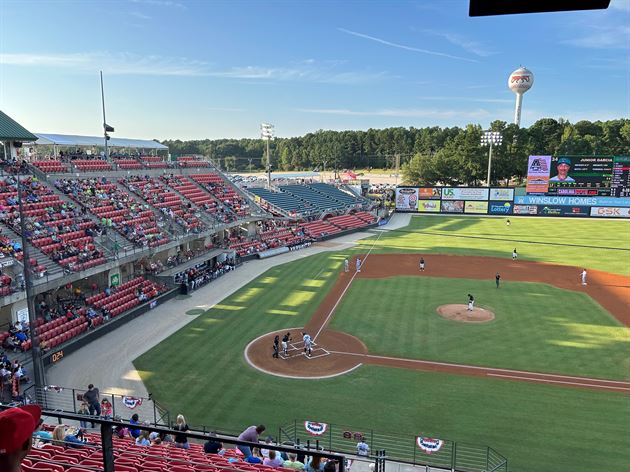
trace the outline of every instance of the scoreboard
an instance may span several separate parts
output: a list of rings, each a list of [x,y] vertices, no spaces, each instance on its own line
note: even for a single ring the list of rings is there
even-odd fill
[[[612,196],[617,197],[626,197],[630,196],[630,156],[620,156],[614,158],[611,183]]]
[[[630,196],[630,156],[530,156],[528,171],[528,184],[527,193],[533,195],[593,197],[597,196],[606,197],[621,197]]]

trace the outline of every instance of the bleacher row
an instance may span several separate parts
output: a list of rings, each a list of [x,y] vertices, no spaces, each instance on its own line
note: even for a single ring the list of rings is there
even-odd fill
[[[295,472],[295,470],[281,467],[276,468],[244,462],[239,452],[234,449],[227,449],[224,454],[206,454],[201,444],[189,442],[190,447],[188,450],[177,448],[167,443],[145,447],[138,446],[130,439],[113,438],[114,454],[114,467],[117,472],[221,472],[223,469],[242,472]],[[65,448],[60,445],[49,444],[40,449],[32,448],[22,466],[22,471],[26,472],[47,470],[57,472],[82,472],[103,470],[103,456],[100,448],[92,446],[85,446],[77,448]],[[101,444],[101,439],[99,433],[87,433],[85,437],[90,444]],[[45,425],[45,429],[52,430],[52,426]]]
[[[310,215],[327,211],[342,211],[348,208],[361,206],[364,201],[330,185],[322,183],[312,183],[307,185],[290,185],[280,186],[278,192],[262,188],[258,188],[254,187],[249,189],[250,192],[274,206],[279,208],[284,211],[290,213]]]
[[[189,156],[183,156],[178,158],[176,162],[169,162],[158,156],[143,156],[136,158],[119,158],[114,156],[111,163],[101,159],[72,159],[67,161],[57,160],[40,160],[32,161],[31,164],[43,172],[48,173],[67,173],[72,171],[69,165],[72,164],[78,172],[89,172],[112,171],[116,169],[127,170],[133,170],[163,168],[169,168],[175,166],[183,168],[203,168],[210,167],[210,163],[200,158]]]
[[[143,277],[137,277],[123,284],[108,296],[103,292],[87,298],[86,305],[98,309],[106,309],[111,317],[117,316],[143,303],[135,294],[137,289],[141,289],[148,301],[165,292],[166,287],[148,280]],[[77,317],[71,319],[63,316],[47,322],[42,318],[38,318],[35,327],[32,332],[40,337],[40,341],[45,341],[48,348],[52,348],[88,330],[87,315],[87,308],[83,307],[73,314]],[[92,326],[98,326],[104,322],[104,317],[100,314],[92,318]],[[22,350],[26,351],[32,347],[32,342],[30,338],[22,346]],[[0,332],[0,345],[9,335],[8,331]]]

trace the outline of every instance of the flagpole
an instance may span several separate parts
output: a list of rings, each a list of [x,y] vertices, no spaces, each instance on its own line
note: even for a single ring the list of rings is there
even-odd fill
[[[104,91],[103,80],[103,75],[101,70],[100,72],[100,78],[101,88],[102,100],[103,122],[104,135],[105,147],[105,156],[107,161],[109,161],[108,143],[107,136],[107,127],[106,122],[107,124],[105,113]]]

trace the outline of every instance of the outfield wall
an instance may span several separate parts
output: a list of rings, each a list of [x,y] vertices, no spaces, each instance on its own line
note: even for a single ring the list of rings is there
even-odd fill
[[[516,196],[514,188],[502,187],[430,187],[400,186],[396,189],[396,212],[455,214],[551,216],[609,218],[630,218],[630,197],[586,197],[564,196]]]

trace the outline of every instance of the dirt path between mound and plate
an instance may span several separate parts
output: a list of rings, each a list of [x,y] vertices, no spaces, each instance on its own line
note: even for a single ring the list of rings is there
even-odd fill
[[[582,286],[580,276],[581,268],[526,261],[513,261],[509,259],[471,256],[437,255],[425,256],[426,268],[424,272],[419,271],[419,254],[369,254],[360,273],[355,273],[355,260],[350,261],[351,270],[346,273],[342,272],[335,283],[304,328],[294,328],[293,333],[301,341],[301,331],[306,331],[313,336],[319,349],[327,353],[316,358],[308,358],[298,353],[290,359],[272,359],[270,349],[275,333],[269,333],[251,342],[245,353],[248,362],[255,367],[268,373],[288,377],[311,378],[321,378],[344,374],[363,364],[513,380],[630,393],[630,382],[504,369],[490,368],[459,364],[371,355],[364,344],[356,337],[328,329],[328,325],[338,305],[355,278],[384,278],[402,275],[493,280],[496,273],[500,273],[503,281],[518,281],[544,283],[563,289],[586,293],[599,303],[625,326],[630,328],[630,277],[593,270],[588,270],[588,285]]]

